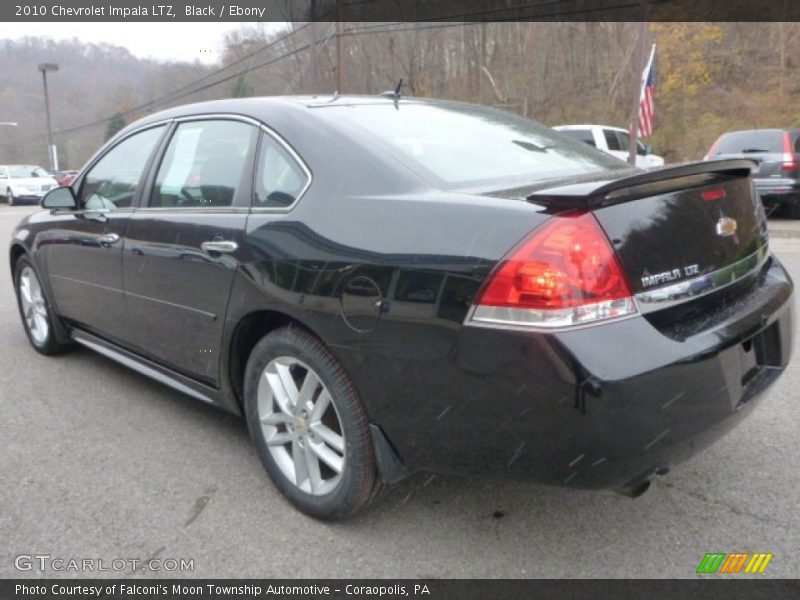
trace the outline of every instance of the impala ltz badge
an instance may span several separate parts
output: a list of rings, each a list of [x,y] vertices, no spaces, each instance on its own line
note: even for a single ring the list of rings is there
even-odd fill
[[[725,237],[729,237],[735,235],[738,227],[737,221],[731,218],[727,217],[722,217],[716,224],[716,231],[717,235]]]

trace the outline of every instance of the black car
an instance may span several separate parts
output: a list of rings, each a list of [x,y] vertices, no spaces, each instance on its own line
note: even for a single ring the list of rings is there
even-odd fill
[[[748,158],[756,163],[753,174],[756,187],[769,214],[776,212],[782,212],[794,218],[800,218],[800,130],[763,129],[731,132],[721,135],[712,146],[705,158],[709,159],[732,158]]]
[[[537,123],[496,109],[451,102],[379,97],[228,99],[172,109],[145,118],[122,131],[92,158],[70,187],[49,192],[42,210],[24,219],[14,232],[9,254],[24,325],[34,349],[50,355],[79,343],[205,402],[244,415],[262,462],[276,485],[300,509],[319,518],[342,518],[367,504],[383,487],[417,471],[497,474],[577,488],[611,488],[634,496],[647,488],[650,479],[691,456],[739,423],[786,367],[792,346],[793,282],[769,250],[764,213],[753,189],[750,160],[702,162],[645,173]]]

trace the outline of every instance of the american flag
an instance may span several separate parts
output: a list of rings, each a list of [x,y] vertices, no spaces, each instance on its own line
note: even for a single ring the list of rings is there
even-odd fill
[[[653,132],[654,104],[655,78],[655,66],[654,62],[655,52],[655,45],[653,45],[649,61],[643,73],[642,80],[642,90],[640,98],[639,111],[639,133],[640,137],[650,136]]]

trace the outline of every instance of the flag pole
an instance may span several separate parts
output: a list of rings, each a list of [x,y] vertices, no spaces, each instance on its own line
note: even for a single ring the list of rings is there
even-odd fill
[[[628,162],[631,166],[635,166],[637,153],[639,133],[639,116],[641,96],[645,82],[644,75],[645,60],[646,56],[648,23],[649,13],[648,0],[642,0],[642,21],[640,25],[640,43],[638,64],[641,69],[640,74],[641,81],[639,85],[635,86],[636,92],[630,127],[630,141]]]

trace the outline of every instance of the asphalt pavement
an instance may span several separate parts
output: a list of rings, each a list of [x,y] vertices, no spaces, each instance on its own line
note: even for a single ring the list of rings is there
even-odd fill
[[[28,561],[17,556],[48,555],[52,558],[103,560],[107,569],[113,559],[193,559],[193,572],[94,571],[94,576],[291,577],[433,577],[437,578],[572,577],[692,577],[705,552],[766,552],[775,555],[762,577],[800,577],[800,468],[800,355],[749,419],[714,446],[655,482],[648,493],[634,500],[607,492],[574,491],[499,480],[418,475],[392,488],[379,503],[345,523],[327,524],[305,517],[283,500],[261,468],[242,421],[172,390],[84,349],[51,359],[35,353],[22,331],[6,259],[0,261],[0,532],[0,577],[92,577],[92,572],[38,570],[19,571]],[[800,222],[773,222],[772,249],[800,282]],[[0,206],[0,239],[8,240],[11,229],[30,208]],[[717,578],[749,576],[704,575]]]

